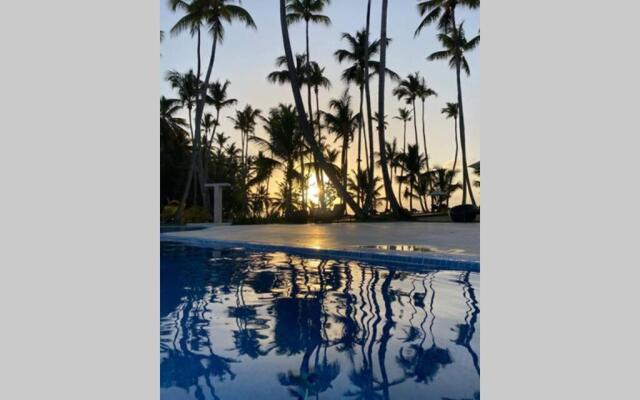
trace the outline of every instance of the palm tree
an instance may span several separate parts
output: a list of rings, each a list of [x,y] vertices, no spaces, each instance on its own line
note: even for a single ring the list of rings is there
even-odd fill
[[[283,67],[286,69],[273,71],[267,75],[267,80],[272,83],[276,83],[282,85],[290,83],[289,75],[289,71],[287,67],[287,59],[284,55],[277,58],[275,63],[277,67]],[[308,83],[308,67],[306,61],[306,56],[302,54],[297,54],[295,57],[296,61],[295,66],[295,73],[296,77],[301,84],[304,84],[310,87]],[[301,159],[301,175],[303,182],[303,187],[306,187],[305,176],[306,178],[305,171],[304,160]],[[303,208],[306,208],[307,201],[306,200],[306,190],[302,190],[302,200]],[[309,118],[314,118],[310,115],[309,113]],[[300,153],[302,157],[304,153]]]
[[[417,4],[418,10],[420,14],[423,18],[416,30],[414,36],[418,36],[423,28],[431,24],[437,20],[439,29],[446,33],[456,26],[455,15],[455,9],[458,5],[466,7],[470,9],[477,9],[480,5],[480,0],[425,0],[427,1],[422,1]]]
[[[392,143],[386,142],[385,143],[386,160],[390,171],[391,169],[392,176],[397,176],[397,167],[402,165],[399,162],[398,157],[400,153],[398,147],[397,138],[393,138]],[[382,165],[382,161],[380,158],[377,163],[378,167]],[[389,203],[387,199],[386,205],[387,203],[386,209],[388,209]],[[398,192],[400,194],[400,187]],[[378,152],[378,158],[380,155]]]
[[[462,22],[459,26],[452,30],[450,34],[444,33],[438,34],[438,38],[444,49],[433,53],[426,58],[430,61],[437,60],[449,59],[449,66],[456,71],[456,79],[458,98],[458,112],[460,141],[462,156],[463,182],[463,193],[462,204],[466,204],[467,192],[467,188],[472,203],[475,207],[476,204],[471,187],[467,166],[466,149],[465,131],[460,72],[462,68],[469,76],[470,72],[468,63],[464,55],[478,46],[480,41],[480,36],[479,34],[469,40],[466,39]]]
[[[345,60],[351,62],[351,66],[344,70],[342,74],[342,80],[348,83],[353,83],[359,88],[360,96],[360,100],[359,113],[361,118],[358,136],[358,146],[357,169],[361,170],[362,144],[363,132],[364,136],[365,157],[367,170],[372,170],[372,153],[366,148],[372,146],[371,142],[367,147],[367,128],[369,131],[370,143],[373,136],[371,118],[366,119],[369,123],[365,124],[363,107],[366,84],[370,78],[379,72],[379,62],[370,58],[380,52],[380,40],[369,41],[366,29],[355,32],[355,36],[348,33],[342,33],[342,39],[347,41],[348,45],[347,49],[339,49],[333,54],[341,64]],[[386,68],[383,70],[393,79],[399,79],[398,75],[390,69]],[[369,106],[368,111],[369,116],[373,115]],[[365,74],[365,66],[369,72]],[[370,97],[368,104],[370,107]]]
[[[228,117],[234,124],[234,129],[241,131],[242,159],[243,166],[246,166],[248,157],[248,144],[249,140],[255,133],[256,120],[261,114],[261,109],[253,109],[251,105],[246,105],[244,109],[240,110],[236,110],[236,117]]]
[[[302,132],[302,134],[323,170],[340,195],[352,209],[357,217],[361,218],[364,216],[361,209],[354,201],[340,181],[338,175],[327,163],[315,139],[309,122],[304,113],[304,106],[300,92],[300,87],[295,72],[295,68],[287,24],[286,21],[286,13],[285,0],[280,0],[280,20],[283,39],[283,45],[287,62],[287,66],[290,76],[290,81],[298,117],[299,126]]]
[[[184,74],[174,70],[167,71],[166,79],[169,83],[172,89],[176,90],[182,106],[183,107],[187,108],[188,114],[190,134],[193,137],[192,111],[196,100],[198,88],[198,80],[192,69]]]
[[[398,115],[393,118],[403,121],[403,144],[402,153],[406,153],[407,150],[406,145],[406,139],[407,123],[412,120],[412,115],[411,111],[406,108],[398,108]],[[402,206],[402,189],[401,191],[402,186],[402,182],[398,181],[398,189],[400,205]],[[400,168],[403,168],[400,163]]]
[[[289,25],[302,21],[305,22],[306,56],[305,68],[309,71],[311,67],[309,39],[309,22],[322,24],[326,26],[330,26],[331,22],[330,17],[320,14],[325,6],[329,4],[331,0],[288,0],[286,8],[287,12],[286,18]],[[311,85],[307,85],[308,93],[308,112],[311,119],[313,114],[312,109]],[[312,129],[314,123],[312,119],[311,123]]]
[[[201,29],[205,26],[207,17],[207,9],[208,5],[206,1],[198,0],[194,0],[190,3],[182,0],[170,0],[168,1],[170,9],[175,12],[179,9],[185,12],[185,15],[178,20],[170,30],[171,35],[176,36],[185,31],[189,31],[191,36],[197,36],[197,77],[200,78],[201,74]],[[164,37],[161,34],[161,39]]]
[[[196,168],[199,164],[200,143],[202,114],[203,114],[206,97],[206,92],[212,72],[215,59],[217,46],[218,42],[222,43],[224,39],[224,23],[231,23],[236,20],[244,23],[246,27],[256,29],[256,25],[251,16],[245,9],[238,5],[231,4],[232,0],[217,0],[213,1],[203,0],[194,0],[192,4],[199,9],[197,13],[190,8],[187,12],[188,15],[193,12],[197,17],[201,15],[203,20],[209,28],[209,31],[213,37],[210,57],[207,69],[203,83],[199,87],[198,94],[196,98],[195,113],[194,145],[191,165],[184,192],[176,214],[180,218],[186,202],[186,198],[189,191],[192,177]],[[192,26],[186,22],[185,27]],[[200,11],[200,6],[204,9]]]
[[[458,153],[458,125],[457,121],[458,117],[458,108],[457,103],[446,103],[446,107],[442,108],[441,113],[445,115],[446,119],[454,118],[454,128],[455,148],[455,152],[453,165],[452,170],[455,171],[456,169]]]
[[[308,69],[307,84],[308,87],[313,87],[316,101],[316,123],[318,136],[317,137],[318,142],[322,142],[321,126],[320,119],[319,92],[319,88],[331,88],[331,81],[324,75],[325,68],[321,68],[317,62],[311,62]],[[319,190],[318,195],[321,209],[325,209],[326,205],[324,193],[324,179],[317,162],[315,162],[315,172]]]
[[[329,108],[335,111],[333,114],[329,113],[324,113],[324,119],[329,131],[336,135],[336,140],[342,139],[341,172],[343,185],[347,187],[348,167],[348,155],[349,143],[353,140],[353,136],[356,128],[358,126],[359,114],[354,114],[350,106],[351,98],[349,95],[347,88],[340,99],[332,99],[329,104]],[[361,205],[358,191],[357,203]]]
[[[453,193],[461,188],[459,184],[452,184],[453,179],[457,173],[454,169],[450,170],[436,166],[431,172],[431,181],[434,190],[440,194],[438,208],[448,207],[450,197]]]
[[[400,211],[400,207],[393,191],[392,184],[387,167],[387,158],[384,144],[386,143],[385,138],[385,111],[384,113],[385,85],[386,49],[388,43],[387,38],[387,20],[388,0],[382,0],[381,23],[381,48],[379,72],[378,105],[378,113],[380,120],[378,130],[378,138],[380,146],[380,152],[381,166],[385,191],[385,196],[391,207],[394,214],[398,215]],[[371,151],[373,152],[373,146]]]
[[[279,104],[279,106],[270,110],[268,116],[262,118],[265,123],[264,128],[269,137],[268,140],[255,136],[251,137],[251,140],[256,142],[264,148],[269,151],[274,161],[273,165],[278,166],[284,169],[285,179],[286,203],[284,209],[288,217],[293,211],[293,184],[294,180],[300,180],[300,174],[295,169],[295,161],[301,151],[302,143],[302,135],[298,125],[296,110],[290,105]]]
[[[186,130],[186,121],[182,118],[176,117],[175,115],[181,108],[181,100],[177,99],[168,99],[163,96],[160,99],[160,129],[161,137],[169,137],[176,138],[182,141],[186,141],[188,137],[188,134]]]
[[[417,184],[425,162],[423,155],[419,153],[419,149],[418,145],[409,145],[407,152],[399,155],[399,161],[403,164],[405,173],[404,175],[398,177],[399,180],[408,184],[409,190],[409,195],[408,195],[410,203],[409,208],[411,212],[413,209],[413,191]]]
[[[408,75],[407,78],[400,81],[397,87],[393,89],[393,94],[400,100],[404,99],[407,104],[412,106],[412,111],[414,123],[415,142],[414,144],[419,147],[418,133],[417,120],[416,107],[415,103],[421,92],[421,78],[419,72],[417,72]]]
[[[428,87],[424,78],[421,78],[420,83],[419,89],[417,94],[420,99],[422,104],[421,110],[422,118],[422,130],[424,150],[425,155],[427,174],[429,171],[429,163],[428,148],[426,138],[426,133],[425,110],[425,102],[428,97],[437,97],[437,93],[432,89]]]

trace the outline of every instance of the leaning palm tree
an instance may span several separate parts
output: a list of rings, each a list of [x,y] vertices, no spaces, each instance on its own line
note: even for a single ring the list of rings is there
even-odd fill
[[[480,39],[479,34],[469,40],[465,37],[463,22],[448,34],[444,33],[438,34],[438,38],[444,49],[433,53],[427,57],[428,61],[449,59],[449,66],[456,71],[456,79],[458,98],[458,111],[460,142],[462,155],[463,183],[463,191],[462,204],[466,204],[467,194],[467,189],[473,206],[477,205],[476,204],[471,187],[467,166],[464,117],[460,73],[462,68],[470,76],[470,71],[468,63],[465,57],[465,53],[473,50],[479,45]]]
[[[240,21],[250,28],[256,29],[256,25],[251,16],[245,9],[238,5],[232,4],[233,0],[217,0],[213,1],[201,0],[194,0],[194,3],[204,7],[204,20],[212,37],[212,43],[209,61],[204,79],[199,88],[195,106],[195,122],[193,152],[192,159],[188,177],[185,185],[185,189],[179,207],[175,215],[180,219],[190,187],[192,177],[196,168],[199,164],[199,159],[201,135],[201,122],[205,104],[206,96],[206,92],[211,76],[215,59],[218,42],[223,43],[225,31],[224,23],[231,23],[234,21]]]
[[[454,130],[455,148],[455,152],[453,165],[452,170],[455,171],[457,163],[458,151],[459,144],[458,143],[458,125],[457,121],[458,117],[458,108],[457,103],[451,103],[446,103],[446,107],[442,108],[441,113],[444,114],[446,119],[454,118]]]
[[[320,165],[326,175],[339,194],[360,219],[364,216],[361,209],[354,201],[340,181],[338,174],[327,163],[315,139],[309,122],[304,113],[304,106],[300,92],[300,87],[295,72],[295,68],[287,24],[286,19],[286,11],[285,0],[280,0],[280,19],[283,42],[287,64],[290,76],[290,81],[298,117],[299,126],[305,139]]]
[[[348,169],[348,157],[349,143],[352,141],[355,130],[358,126],[359,114],[354,114],[350,106],[351,99],[347,88],[340,99],[332,99],[329,104],[329,108],[335,113],[324,113],[324,120],[330,132],[336,134],[336,140],[342,139],[341,170],[343,184],[346,188],[347,183]],[[357,203],[361,205],[358,191]]]

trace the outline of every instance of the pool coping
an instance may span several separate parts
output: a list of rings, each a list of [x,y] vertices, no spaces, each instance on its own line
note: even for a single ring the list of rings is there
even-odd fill
[[[399,266],[416,270],[429,270],[433,269],[450,270],[459,270],[475,272],[480,272],[480,261],[475,257],[467,255],[456,255],[432,253],[427,253],[407,255],[400,252],[383,251],[371,249],[338,249],[291,246],[245,241],[235,241],[185,236],[183,231],[179,236],[173,232],[160,233],[160,241],[177,242],[194,246],[218,249],[233,247],[256,251],[279,252],[297,255],[346,260],[361,261],[372,263],[381,263],[392,266]]]

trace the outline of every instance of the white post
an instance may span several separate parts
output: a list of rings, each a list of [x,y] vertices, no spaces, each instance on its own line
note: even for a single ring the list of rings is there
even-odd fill
[[[222,191],[223,187],[230,187],[231,185],[227,183],[213,183],[211,184],[206,184],[205,187],[213,189],[213,197],[214,195],[213,204],[213,223],[222,223]]]

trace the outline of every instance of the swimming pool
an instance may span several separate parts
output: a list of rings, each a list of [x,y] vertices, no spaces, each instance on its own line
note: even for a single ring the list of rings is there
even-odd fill
[[[351,261],[322,260],[277,253],[258,253],[232,249],[221,251],[167,242],[161,242],[161,399],[326,399],[479,399],[479,273],[464,271],[428,271],[417,273]]]

